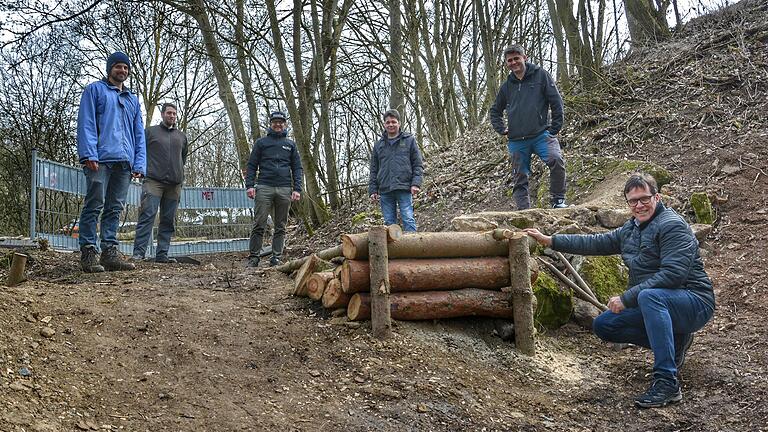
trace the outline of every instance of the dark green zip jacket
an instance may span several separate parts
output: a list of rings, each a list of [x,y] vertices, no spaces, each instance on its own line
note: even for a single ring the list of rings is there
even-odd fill
[[[169,128],[162,123],[148,128],[146,132],[147,171],[146,177],[168,184],[182,184],[184,179],[184,168],[188,151],[188,141],[186,135],[175,127]]]

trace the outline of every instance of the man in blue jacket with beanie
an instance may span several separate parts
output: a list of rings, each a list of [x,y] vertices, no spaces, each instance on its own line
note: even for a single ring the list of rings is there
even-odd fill
[[[550,199],[553,208],[565,208],[566,180],[565,165],[557,136],[563,124],[563,102],[552,76],[539,66],[528,62],[524,49],[518,45],[513,45],[505,49],[503,54],[506,65],[510,72],[507,79],[501,86],[494,103],[490,109],[490,119],[494,128],[498,133],[507,137],[514,181],[513,194],[517,210],[530,209],[529,179],[531,156],[535,153],[550,168]],[[501,116],[505,110],[507,117],[506,125]]]
[[[125,204],[131,177],[144,177],[146,169],[146,151],[143,121],[139,100],[124,84],[130,73],[131,61],[125,53],[115,52],[107,58],[106,78],[87,85],[81,98],[77,127],[77,145],[79,160],[83,166],[87,188],[79,225],[79,242],[81,250],[81,266],[84,272],[97,272],[134,269],[134,265],[123,260],[118,250],[117,232],[120,216]],[[97,221],[100,215],[100,242],[97,242]],[[99,245],[102,251],[99,257]]]

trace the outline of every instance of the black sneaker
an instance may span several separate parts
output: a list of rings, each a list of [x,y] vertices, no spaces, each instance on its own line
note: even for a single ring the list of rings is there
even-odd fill
[[[686,354],[688,350],[692,344],[694,337],[693,333],[686,334],[679,344],[675,344],[675,355],[674,359],[676,368],[679,372],[685,363],[686,358]]]
[[[114,271],[131,270],[135,269],[135,264],[123,260],[119,251],[116,246],[109,246],[104,249],[100,258],[100,263],[107,271]]]
[[[635,398],[635,405],[642,408],[654,408],[663,407],[669,404],[678,402],[682,400],[682,394],[679,383],[659,378],[654,380],[649,389],[643,394]]]
[[[552,208],[557,209],[563,208],[567,208],[568,206],[565,201],[565,199],[557,199],[552,202]]]
[[[163,256],[156,256],[154,261],[157,263],[161,263],[174,264],[178,262],[175,258],[171,257]]]
[[[88,245],[81,247],[81,267],[84,272],[89,273],[93,273],[104,272],[105,270],[103,266],[99,264],[99,256],[94,245]]]
[[[246,266],[249,267],[254,268],[258,267],[260,262],[260,258],[258,257],[250,257]]]
[[[273,257],[270,260],[270,267],[278,266],[282,264],[282,262],[279,258]]]

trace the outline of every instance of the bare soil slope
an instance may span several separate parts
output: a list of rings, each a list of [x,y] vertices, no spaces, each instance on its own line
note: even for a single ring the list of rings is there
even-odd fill
[[[237,256],[206,257],[202,266],[142,264],[136,272],[81,275],[75,254],[32,252],[31,281],[0,293],[0,431],[128,430],[141,431],[332,430],[490,430],[557,431],[628,430],[755,431],[768,429],[768,294],[765,240],[768,236],[768,122],[768,6],[765,1],[749,1],[690,24],[673,42],[640,53],[612,68],[606,89],[602,93],[570,100],[566,155],[608,155],[652,161],[671,170],[675,177],[670,189],[683,202],[692,191],[709,190],[719,204],[715,230],[704,245],[706,266],[715,283],[719,308],[713,321],[698,334],[683,373],[684,402],[664,409],[645,411],[633,408],[630,397],[645,390],[650,372],[651,354],[637,348],[615,351],[575,324],[540,335],[537,358],[520,357],[511,345],[494,336],[492,322],[474,319],[419,323],[397,323],[393,340],[381,343],[370,339],[367,325],[343,324],[306,300],[289,296],[290,280],[280,273],[245,269]],[[417,212],[422,229],[444,229],[457,214],[486,210],[509,210],[510,200],[505,194],[509,179],[503,144],[487,128],[473,132],[428,159],[427,184]],[[292,234],[293,254],[334,244],[339,232],[358,230],[348,221],[364,207],[349,207],[336,225],[330,224],[310,239],[301,238],[301,228]],[[41,335],[42,328],[54,329],[55,334]]]

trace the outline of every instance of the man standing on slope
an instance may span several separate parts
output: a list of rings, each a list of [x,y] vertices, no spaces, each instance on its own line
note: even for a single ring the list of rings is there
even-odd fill
[[[272,256],[270,260],[270,266],[280,265],[284,246],[285,230],[291,201],[298,201],[301,196],[303,171],[300,156],[295,142],[287,137],[287,118],[283,112],[277,111],[271,113],[266,137],[260,138],[254,145],[247,164],[246,185],[248,198],[255,199],[255,217],[250,239],[248,267],[258,267],[264,234],[267,224],[268,217],[274,209],[274,234],[272,244]],[[258,171],[258,184],[254,183]]]
[[[80,101],[77,129],[77,144],[79,160],[83,165],[87,189],[79,224],[79,242],[81,250],[81,265],[84,272],[102,272],[106,270],[130,270],[135,268],[134,264],[123,261],[118,250],[117,232],[120,215],[124,207],[131,177],[144,177],[146,165],[145,135],[139,100],[124,84],[130,73],[130,61],[127,55],[116,51],[107,58],[107,78],[87,85]],[[100,236],[101,257],[99,257],[97,246],[97,220],[101,213]]]
[[[150,240],[155,217],[159,206],[160,218],[158,229],[158,239],[155,262],[164,263],[175,263],[176,259],[168,257],[172,233],[175,231],[175,215],[180,200],[184,175],[184,168],[188,151],[188,141],[186,135],[176,127],[177,117],[177,107],[171,103],[164,103],[161,108],[162,123],[148,128],[146,132],[147,164],[147,174],[142,186],[141,203],[132,256],[133,260],[143,260]]]
[[[399,205],[404,231],[414,233],[417,229],[413,206],[413,198],[420,190],[422,179],[422,160],[420,151],[412,134],[400,130],[400,114],[394,109],[390,109],[383,114],[384,130],[382,136],[374,146],[370,163],[370,172],[368,192],[373,202],[380,201],[383,217],[386,225],[397,224],[397,209]]]
[[[608,309],[593,321],[593,332],[603,340],[619,343],[630,343],[652,349],[654,355],[653,380],[649,390],[635,398],[635,405],[644,408],[660,407],[683,400],[678,376],[685,361],[686,352],[692,343],[694,332],[702,328],[714,315],[715,299],[711,281],[705,272],[699,252],[698,242],[685,220],[673,210],[664,206],[660,199],[655,179],[647,174],[632,175],[624,186],[624,195],[633,217],[621,227],[607,233],[588,235],[561,235],[547,236],[532,228],[524,230],[540,243],[557,251],[586,255],[611,255],[620,254],[629,271],[628,289],[620,296],[609,298]]]
[[[552,208],[567,208],[565,201],[566,185],[565,166],[557,136],[563,124],[563,102],[553,79],[544,69],[527,61],[524,49],[518,45],[512,45],[504,50],[503,54],[507,68],[511,71],[506,81],[502,84],[495,101],[490,110],[490,120],[495,130],[508,138],[508,150],[510,154],[514,180],[513,195],[518,210],[530,209],[529,180],[531,156],[534,152],[550,168],[550,194]],[[505,110],[507,115],[507,124],[505,125],[501,115]]]

